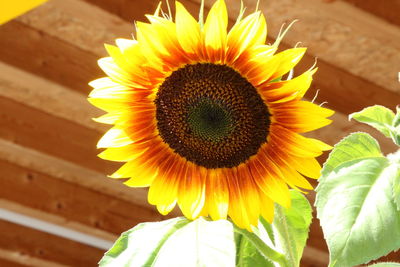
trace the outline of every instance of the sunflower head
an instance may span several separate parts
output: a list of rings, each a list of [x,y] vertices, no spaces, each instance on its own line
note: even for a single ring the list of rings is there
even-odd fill
[[[291,80],[282,79],[300,60],[307,49],[296,47],[276,54],[281,35],[273,45],[265,44],[267,31],[264,15],[257,11],[245,17],[242,11],[233,27],[227,32],[228,17],[224,0],[217,0],[212,7],[204,23],[193,18],[181,3],[176,2],[175,20],[162,13],[158,7],[154,15],[148,15],[148,23],[136,22],[136,40],[116,39],[117,46],[106,46],[110,56],[99,60],[99,65],[109,77],[93,80],[90,84],[94,89],[88,98],[91,103],[107,112],[96,121],[114,125],[98,142],[98,147],[106,148],[99,156],[104,159],[125,162],[111,177],[116,178],[128,178],[124,184],[133,187],[150,187],[147,200],[163,214],[170,212],[177,204],[187,218],[192,219],[202,216],[209,216],[214,220],[225,219],[229,216],[237,226],[251,230],[251,226],[257,226],[260,215],[271,222],[274,214],[274,202],[286,207],[290,206],[289,187],[297,189],[313,189],[305,177],[319,178],[320,166],[315,158],[331,147],[319,141],[299,134],[328,125],[332,111],[301,99],[309,87],[316,69],[312,68]]]

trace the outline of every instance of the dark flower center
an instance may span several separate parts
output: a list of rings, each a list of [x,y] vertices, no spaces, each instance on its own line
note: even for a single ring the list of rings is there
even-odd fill
[[[173,72],[162,84],[159,89],[155,100],[157,125],[161,137],[176,153],[190,161],[207,168],[229,168],[237,166],[244,162],[251,156],[256,154],[262,144],[266,142],[270,123],[270,115],[266,106],[255,88],[243,77],[233,69],[225,65],[219,65],[207,63],[198,63],[191,65],[187,65]]]

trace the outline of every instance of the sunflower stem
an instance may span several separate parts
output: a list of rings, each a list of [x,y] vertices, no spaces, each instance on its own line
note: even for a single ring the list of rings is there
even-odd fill
[[[236,232],[242,235],[250,241],[256,248],[266,259],[271,260],[279,264],[280,267],[290,267],[290,266],[287,261],[285,255],[282,254],[278,252],[269,246],[259,237],[255,234],[236,226],[234,227]]]

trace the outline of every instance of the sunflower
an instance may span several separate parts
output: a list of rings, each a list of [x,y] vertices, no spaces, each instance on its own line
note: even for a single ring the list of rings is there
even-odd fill
[[[105,45],[110,57],[99,59],[99,65],[108,76],[89,83],[95,89],[90,93],[89,102],[108,113],[94,120],[98,122],[115,125],[100,139],[98,148],[106,148],[99,156],[106,160],[127,162],[110,177],[115,178],[130,178],[124,182],[129,187],[149,187],[148,200],[162,214],[167,214],[178,204],[183,214],[191,220],[201,216],[209,216],[214,220],[230,218],[237,226],[251,230],[252,226],[257,226],[260,215],[272,222],[275,202],[286,208],[290,206],[289,187],[300,190],[313,188],[304,176],[318,179],[321,167],[315,158],[331,147],[320,141],[299,134],[329,125],[332,111],[301,99],[309,87],[316,69],[312,67],[294,79],[282,79],[300,60],[307,49],[298,47],[276,53],[282,33],[272,45],[266,44],[267,27],[264,17],[259,10],[245,17],[241,11],[235,24],[227,33],[228,18],[226,6],[223,0],[218,0],[213,5],[204,23],[194,19],[181,3],[177,2],[175,20],[169,15],[162,13],[159,6],[154,15],[146,15],[150,23],[136,22],[136,39],[116,39],[117,46]]]

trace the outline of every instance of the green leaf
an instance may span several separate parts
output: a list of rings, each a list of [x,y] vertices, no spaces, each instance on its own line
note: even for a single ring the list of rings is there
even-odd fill
[[[376,146],[369,147],[377,142],[367,134],[357,133],[344,139],[335,146],[323,169],[323,176],[316,190],[317,194],[316,203],[317,215],[320,220],[330,252],[330,266],[352,266],[368,262],[400,248],[400,215],[393,200],[392,183],[394,172],[388,159],[376,152]],[[350,151],[357,151],[352,160]]]
[[[332,170],[336,168],[341,164],[353,161],[362,159],[379,157],[383,157],[378,142],[373,138],[369,135],[365,133],[353,133],[343,139],[338,143],[334,147],[327,160],[324,164],[322,171],[322,176],[319,181],[325,176],[327,176]]]
[[[393,127],[397,127],[400,126],[400,106],[397,106],[396,109],[396,114],[393,120],[392,125]]]
[[[103,266],[133,266],[137,267],[144,266],[160,267],[169,266],[235,266],[235,245],[232,224],[226,220],[210,221],[200,218],[191,222],[184,218],[177,218],[169,220],[153,223],[145,223],[137,226],[121,235],[114,245],[105,255],[98,265]]]
[[[390,162],[390,168],[392,168],[391,173],[392,171],[391,180],[393,195],[393,199],[397,206],[397,208],[400,212],[400,150],[395,153],[391,154],[387,156]]]
[[[260,233],[259,234],[262,239],[267,239],[271,241],[272,245],[275,245],[275,237],[273,232],[272,225],[268,222],[262,217],[260,217],[260,222],[259,229]],[[262,234],[262,229],[265,230],[265,235],[263,232]]]
[[[400,106],[397,106],[396,109],[397,110],[396,113],[395,118],[393,119],[391,131],[393,141],[398,145],[400,146]]]
[[[362,123],[365,123],[375,128],[381,132],[387,137],[391,137],[391,128],[395,115],[393,111],[383,106],[377,105],[368,107],[359,112],[353,113],[349,115],[349,119],[353,118],[354,119]]]
[[[236,266],[239,267],[274,267],[274,264],[270,261],[267,260],[258,250],[252,243],[250,240],[243,236],[238,234],[237,237],[237,245],[236,252],[237,250],[236,261]]]
[[[399,263],[391,262],[381,262],[383,263],[378,263],[371,265],[368,266],[370,267],[400,267],[400,264]]]
[[[400,146],[400,129],[398,126],[396,130],[395,128],[396,131],[392,132],[392,139],[396,145]]]
[[[292,204],[289,209],[285,209],[279,205],[275,205],[276,212],[275,213],[275,217],[272,225],[274,230],[274,233],[277,250],[282,252],[286,257],[291,267],[292,266],[298,266],[308,237],[309,228],[312,218],[312,209],[307,199],[302,194],[295,190],[291,190],[290,195],[291,193]]]

